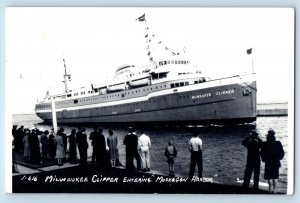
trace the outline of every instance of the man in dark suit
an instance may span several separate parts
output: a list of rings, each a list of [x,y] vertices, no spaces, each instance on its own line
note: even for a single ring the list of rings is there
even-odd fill
[[[93,127],[94,131],[90,133],[89,140],[91,140],[91,144],[93,148],[92,155],[92,163],[94,163],[96,158],[95,142],[95,136],[96,138],[98,128],[95,126]]]
[[[125,137],[123,142],[126,147],[126,169],[133,170],[135,170],[134,162],[134,158],[136,159],[137,163],[137,170],[141,170],[141,162],[140,157],[138,153],[138,138],[133,128],[129,128],[128,130],[128,134]]]
[[[78,131],[76,135],[76,141],[77,143],[80,156],[80,165],[86,165],[87,163],[87,151],[88,147],[87,136],[85,132],[85,128],[80,128],[79,126]]]
[[[107,151],[105,136],[103,134],[103,129],[99,128],[97,132],[95,133],[94,142],[94,147],[93,147],[95,152],[96,160],[97,164],[103,169],[105,169],[109,168],[109,163]]]
[[[247,161],[244,178],[243,187],[243,188],[248,189],[252,171],[254,171],[254,184],[253,188],[256,190],[258,189],[260,172],[260,149],[262,145],[262,140],[258,137],[258,133],[256,131],[252,131],[250,135],[243,140],[242,145],[243,145],[248,148],[247,149]]]

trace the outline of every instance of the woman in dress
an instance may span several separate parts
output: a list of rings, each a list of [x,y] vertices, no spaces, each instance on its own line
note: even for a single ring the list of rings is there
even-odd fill
[[[109,137],[107,139],[107,143],[109,150],[109,157],[111,164],[112,167],[115,167],[117,158],[118,158],[118,139],[116,135],[115,136],[112,130],[109,130],[108,133],[109,133]]]
[[[276,181],[279,177],[279,169],[281,166],[280,160],[283,159],[284,155],[284,151],[282,145],[280,141],[276,141],[275,135],[275,131],[271,129],[268,132],[267,137],[267,141],[262,143],[261,153],[261,157],[263,162],[265,162],[265,171],[264,178],[268,180],[269,188],[269,192],[271,193],[275,193],[276,191]]]
[[[58,133],[55,139],[56,139],[56,154],[57,162],[59,166],[63,165],[62,160],[65,156],[63,155],[65,155],[65,151],[64,146],[63,137],[59,134],[61,133]]]
[[[31,151],[30,152],[29,137],[29,133],[30,133],[29,129],[26,128],[24,131],[25,135],[23,139],[23,144],[24,148],[23,151],[24,161],[26,162],[30,161]]]

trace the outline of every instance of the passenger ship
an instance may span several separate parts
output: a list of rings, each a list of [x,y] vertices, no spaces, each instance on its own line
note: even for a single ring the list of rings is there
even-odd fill
[[[142,67],[137,67],[133,65],[123,65],[117,68],[114,76],[108,83],[72,90],[67,89],[72,75],[67,74],[66,67],[64,76],[65,92],[57,95],[47,95],[43,100],[38,102],[35,106],[35,111],[37,115],[46,122],[52,122],[52,99],[54,100],[57,122],[62,124],[97,123],[165,123],[208,124],[245,123],[249,123],[256,120],[256,84],[255,73],[215,79],[211,79],[202,74],[201,70],[192,65],[190,61],[185,59],[183,54],[179,55],[171,55],[162,60],[155,61],[148,52],[150,61],[149,65]]]

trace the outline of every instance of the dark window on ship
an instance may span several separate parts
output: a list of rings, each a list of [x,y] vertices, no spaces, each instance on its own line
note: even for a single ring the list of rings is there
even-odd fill
[[[180,82],[180,86],[184,86],[184,82]]]
[[[158,74],[156,73],[152,75],[152,78],[153,80],[158,79]]]
[[[179,87],[179,83],[175,83],[175,87]]]
[[[177,61],[175,61],[175,64],[177,64]]]
[[[194,81],[194,84],[198,84],[199,82],[198,81]]]
[[[171,88],[174,88],[176,86],[173,84],[171,84]]]
[[[185,85],[189,85],[189,82],[185,82]]]
[[[78,102],[78,100],[74,100],[74,104],[77,104]]]
[[[167,73],[160,73],[159,76],[159,78],[166,78],[167,77]]]

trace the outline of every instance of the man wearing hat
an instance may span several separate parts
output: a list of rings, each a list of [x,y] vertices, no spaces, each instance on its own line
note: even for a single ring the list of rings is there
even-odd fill
[[[242,143],[246,148],[247,146],[247,161],[244,178],[243,188],[248,189],[252,171],[254,171],[254,185],[253,187],[256,191],[258,188],[260,172],[260,149],[262,145],[262,140],[258,137],[258,133],[256,131],[252,131],[249,136],[244,139]]]

